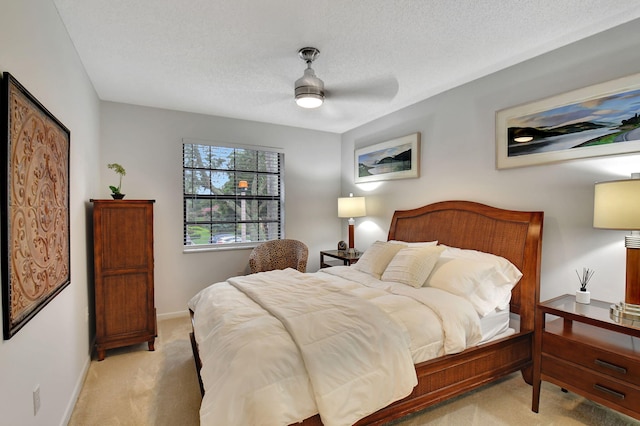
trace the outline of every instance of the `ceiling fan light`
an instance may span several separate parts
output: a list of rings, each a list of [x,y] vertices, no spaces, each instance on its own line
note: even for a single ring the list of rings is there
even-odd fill
[[[309,109],[316,108],[322,105],[325,97],[319,95],[307,93],[305,94],[297,95],[295,99],[298,106]]]
[[[298,106],[305,108],[316,108],[322,105],[324,100],[324,85],[322,81],[314,76],[311,80],[305,71],[305,76],[296,81],[295,90],[295,99]]]
[[[308,81],[303,77],[296,82],[295,93],[295,98],[296,102],[300,107],[307,108],[317,108],[323,104],[324,98],[323,82],[321,80],[314,77],[315,81]]]

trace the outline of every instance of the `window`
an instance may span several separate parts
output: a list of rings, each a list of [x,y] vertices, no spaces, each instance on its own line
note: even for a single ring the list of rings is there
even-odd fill
[[[231,245],[240,246],[252,243],[282,238],[284,226],[284,185],[283,180],[284,154],[277,150],[254,147],[207,145],[199,141],[183,140],[183,189],[184,245],[194,247],[208,245]]]

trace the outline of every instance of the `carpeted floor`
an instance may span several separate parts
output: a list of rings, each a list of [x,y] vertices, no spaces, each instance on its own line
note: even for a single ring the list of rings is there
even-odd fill
[[[187,426],[199,424],[198,415],[200,395],[188,334],[190,330],[190,319],[187,316],[159,321],[155,352],[148,352],[145,344],[108,351],[104,361],[92,361],[82,390],[69,423],[70,426]],[[436,406],[397,422],[393,422],[393,426],[431,426],[570,425],[640,425],[639,421],[617,413],[574,394],[561,392],[558,387],[543,382],[539,414],[531,412],[531,387],[516,373],[488,386]]]
[[[189,339],[190,323],[188,316],[158,321],[158,337],[155,343],[155,352],[147,351],[147,343],[107,351],[106,359],[99,362],[94,358],[91,362],[85,381],[69,423],[70,426],[139,426],[154,425],[178,426],[199,425],[200,392]]]

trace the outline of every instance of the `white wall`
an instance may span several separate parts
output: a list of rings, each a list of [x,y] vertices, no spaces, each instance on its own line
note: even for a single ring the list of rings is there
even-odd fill
[[[566,293],[573,293],[579,284],[574,270],[589,267],[596,271],[590,285],[593,298],[616,302],[624,299],[625,263],[624,232],[592,229],[593,182],[630,177],[631,172],[640,171],[640,155],[615,156],[504,170],[495,169],[495,113],[499,110],[628,75],[640,72],[640,21],[635,21],[438,95],[344,134],[342,149],[342,191],[367,196],[367,218],[356,219],[356,239],[363,248],[377,239],[385,239],[393,210],[414,208],[431,202],[453,199],[466,199],[510,209],[545,211],[541,292],[542,300]],[[353,185],[353,150],[414,132],[422,132],[421,178],[384,182],[377,185]]]
[[[261,123],[142,107],[103,101],[101,109],[101,186],[99,196],[109,198],[108,184],[116,183],[117,176],[105,165],[114,162],[122,164],[128,172],[123,180],[123,191],[128,199],[155,199],[155,298],[158,315],[185,311],[189,299],[207,285],[246,272],[250,249],[183,253],[182,211],[182,138],[190,138],[221,142],[283,148],[285,153],[285,188],[286,194],[285,237],[301,240],[309,246],[309,272],[319,269],[319,250],[335,247],[340,235],[340,221],[337,217],[337,198],[340,194],[340,135]]]
[[[87,288],[87,239],[86,200],[95,193],[98,186],[98,174],[99,102],[51,0],[3,0],[0,15],[0,71],[8,71],[71,131],[70,162],[71,284],[56,297],[15,335],[10,340],[0,341],[0,424],[22,426],[64,424],[70,414],[89,362],[89,328],[87,318],[89,299]],[[33,414],[32,391],[39,383],[42,407],[37,415]]]

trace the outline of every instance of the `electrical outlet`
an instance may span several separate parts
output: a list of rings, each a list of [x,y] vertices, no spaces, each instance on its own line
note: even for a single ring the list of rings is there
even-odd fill
[[[39,384],[34,388],[33,393],[33,399],[34,417],[38,412],[39,410],[41,405],[40,392],[40,386]]]

